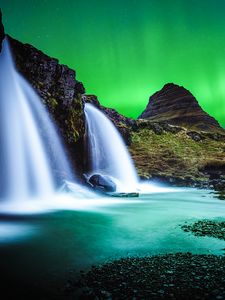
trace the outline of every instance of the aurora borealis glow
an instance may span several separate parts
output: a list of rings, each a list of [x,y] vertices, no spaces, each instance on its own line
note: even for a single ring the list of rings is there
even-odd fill
[[[187,0],[116,0],[112,1],[96,0],[84,0],[44,1],[34,0],[30,1],[0,0],[0,6],[3,12],[3,19],[6,32],[23,42],[29,43],[40,49],[49,55],[58,58],[60,62],[67,65],[76,70],[78,80],[83,81],[87,92],[96,94],[103,105],[116,108],[120,112],[127,116],[137,117],[144,109],[151,94],[160,89],[165,83],[172,82],[182,85],[191,91],[205,110],[215,117],[225,127],[225,14],[225,0],[219,0],[214,1],[208,0],[201,1]]]

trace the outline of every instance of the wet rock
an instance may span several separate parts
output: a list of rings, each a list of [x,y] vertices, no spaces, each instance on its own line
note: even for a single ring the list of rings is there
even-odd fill
[[[204,135],[210,138],[211,139],[212,139],[216,141],[224,141],[225,143],[225,138],[224,131],[223,131],[219,133],[217,131],[216,133],[210,132],[204,132]]]
[[[97,108],[101,109],[101,105],[97,97],[98,96],[92,95],[83,95],[82,98],[85,104],[86,103],[90,103],[97,107]]]
[[[186,134],[189,136],[195,141],[198,142],[202,140],[203,138],[200,133],[194,131],[190,131]]]
[[[71,287],[71,293],[73,293],[73,289],[88,287],[92,292],[91,299],[185,299],[225,299],[225,257],[213,255],[193,255],[190,253],[178,253],[143,257],[135,257],[123,258],[106,263],[96,267],[88,272],[83,274],[80,280],[74,282],[74,287]],[[78,299],[85,299],[85,293]]]
[[[194,234],[196,236],[208,236],[220,239],[225,240],[225,221],[204,220],[203,220],[201,220],[191,224],[187,225],[187,224],[181,226],[182,229],[186,232],[190,232]]]
[[[89,184],[96,190],[103,192],[115,192],[116,190],[116,185],[108,176],[99,174],[93,174],[88,180],[88,184]]]
[[[216,191],[225,191],[225,181],[220,179],[215,179],[211,181],[210,182],[210,183]]]
[[[225,172],[225,161],[217,159],[213,159],[215,160],[211,160],[207,161],[207,163],[203,165],[200,169],[203,173],[208,174],[210,178],[210,180],[219,179],[224,180]],[[212,182],[213,184],[213,181]]]

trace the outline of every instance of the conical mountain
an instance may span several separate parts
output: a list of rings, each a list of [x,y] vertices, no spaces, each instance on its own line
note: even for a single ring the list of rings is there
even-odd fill
[[[167,83],[161,90],[156,92],[149,98],[149,102],[146,108],[143,112],[139,117],[139,119],[146,119],[150,120],[154,122],[167,122],[170,124],[184,127],[190,130],[204,131],[211,132],[219,132],[224,131],[216,120],[202,109],[198,102],[191,92],[181,86],[171,83]]]

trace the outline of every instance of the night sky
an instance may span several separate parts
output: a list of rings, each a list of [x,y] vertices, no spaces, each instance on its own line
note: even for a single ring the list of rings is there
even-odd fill
[[[43,0],[0,0],[6,32],[21,41],[30,43],[51,56],[58,58],[60,62],[67,65],[76,70],[78,79],[84,83],[87,93],[96,94],[103,105],[116,108],[120,112],[127,116],[137,117],[144,109],[151,94],[160,89],[165,83],[172,82],[182,85],[188,89],[195,95],[202,107],[225,126],[225,0],[123,0],[63,0],[59,1]]]

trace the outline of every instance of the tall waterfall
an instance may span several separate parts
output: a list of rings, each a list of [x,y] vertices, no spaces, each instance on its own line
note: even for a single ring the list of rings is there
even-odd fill
[[[86,127],[88,139],[88,150],[91,162],[91,173],[97,173],[104,174],[110,176],[114,178],[118,184],[118,191],[135,191],[138,185],[138,178],[133,162],[127,149],[119,133],[111,121],[100,111],[91,104],[87,103],[85,106],[85,112],[87,128]]]
[[[16,70],[14,66],[7,40],[5,38],[0,56],[0,196],[1,200],[8,199],[18,200],[33,197],[45,197],[54,193],[60,176],[70,180],[73,177],[63,149],[54,127],[45,108],[32,88]]]

